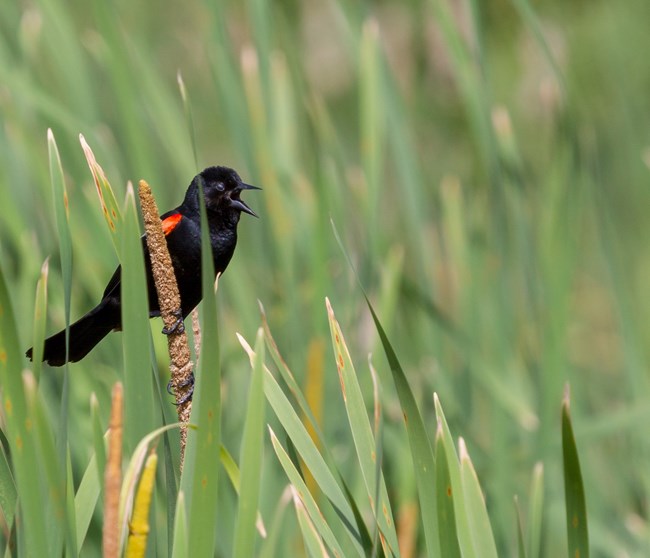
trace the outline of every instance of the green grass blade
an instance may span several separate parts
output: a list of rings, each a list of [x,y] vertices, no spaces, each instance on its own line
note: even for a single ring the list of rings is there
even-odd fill
[[[438,551],[439,543],[435,503],[434,461],[430,441],[414,396],[404,372],[376,314],[372,305],[367,297],[365,299],[371,314],[389,364],[402,409],[414,465],[423,525],[428,552],[435,555]]]
[[[283,529],[289,497],[289,487],[287,486],[280,497],[277,504],[274,509],[267,535],[263,541],[260,549],[259,558],[274,558],[281,555],[279,547],[282,542],[284,537],[284,533]]]
[[[268,350],[291,394],[295,399],[303,414],[302,420],[307,422],[306,426],[310,434],[316,437],[316,446],[322,449],[324,460],[336,474],[340,484],[357,521],[358,532],[361,537],[362,545],[369,550],[372,546],[372,539],[362,519],[362,515],[347,486],[345,480],[336,466],[327,441],[302,390],[284,359],[281,355],[269,328],[264,308],[260,302],[259,305]]]
[[[530,489],[528,519],[528,556],[531,558],[538,558],[541,554],[541,547],[544,509],[543,510],[544,488],[544,470],[542,462],[536,464],[533,470],[533,476]]]
[[[52,187],[54,208],[60,252],[62,279],[64,291],[64,306],[66,329],[66,355],[69,347],[69,331],[72,282],[72,241],[69,222],[68,199],[62,167],[57,145],[51,129],[47,133],[50,177]],[[57,458],[58,466],[47,460],[50,465],[47,469],[51,473],[49,477],[50,487],[61,500],[60,504],[54,497],[55,515],[58,511],[58,505],[63,510],[74,510],[72,501],[68,502],[67,498],[73,491],[66,486],[67,479],[64,473],[67,469],[68,451],[68,423],[69,391],[68,364],[64,370],[60,410],[60,421],[58,427],[56,442],[58,449],[57,454],[45,457],[48,459]],[[71,530],[73,523],[69,518],[65,523],[66,533],[71,549],[75,548],[76,540]],[[48,430],[45,426],[41,438],[41,449],[47,451],[49,443],[47,436]]]
[[[565,490],[565,498],[568,544],[569,556],[578,556],[582,558],[589,558],[589,540],[585,494],[578,454],[570,416],[570,408],[569,390],[567,385],[562,406],[562,433],[563,467]]]
[[[93,433],[93,445],[95,454],[98,477],[103,480],[106,463],[106,443],[104,427],[102,425],[98,400],[93,392],[90,399],[91,418]]]
[[[455,447],[452,435],[450,431],[440,402],[436,393],[434,393],[434,404],[439,427],[442,431],[445,442],[445,453],[447,460],[452,489],[452,491],[456,496],[454,500],[454,506],[456,527],[460,549],[463,556],[474,556],[476,552],[473,543],[463,496],[463,489],[461,480],[460,463]]]
[[[181,488],[185,493],[187,500],[190,549],[193,555],[202,556],[210,556],[214,555],[215,539],[215,527],[217,519],[218,464],[221,444],[221,372],[216,299],[214,288],[214,269],[202,187],[199,196],[201,207],[202,269],[203,315],[202,337],[211,341],[202,344],[190,422],[197,425],[197,429],[188,431],[186,455],[181,481]]]
[[[52,130],[48,129],[47,139],[48,143],[49,164],[55,214],[60,251],[62,276],[64,288],[64,303],[66,324],[70,323],[70,308],[72,281],[72,242],[69,225],[68,199],[61,162],[57,146]]]
[[[41,484],[42,472],[38,466],[35,435],[32,429],[27,427],[28,423],[27,404],[23,385],[22,370],[22,355],[19,349],[20,345],[15,325],[14,315],[1,266],[0,268],[0,384],[3,388],[2,409],[6,422],[5,429],[11,452],[11,456],[17,491],[20,499],[20,511],[23,524],[28,525],[42,536],[18,537],[20,546],[24,540],[25,547],[17,549],[26,555],[47,556],[50,542],[46,528],[44,503],[48,500]]]
[[[288,477],[293,489],[311,518],[319,534],[334,554],[341,557],[345,555],[340,545],[329,524],[325,521],[324,517],[315,500],[304,481],[299,471],[295,466],[291,459],[280,443],[270,426],[269,431],[272,444],[279,461]],[[359,548],[359,556],[364,555]]]
[[[123,215],[123,233],[121,237],[121,299],[124,363],[125,427],[124,435],[127,452],[131,451],[144,436],[155,428],[154,419],[157,414],[154,410],[154,396],[156,392],[151,373],[150,332],[147,288],[141,238],[133,188],[130,182],[127,189]]]
[[[318,423],[300,387],[290,369],[280,353],[269,327],[265,310],[262,304],[258,301],[262,320],[262,324],[265,334],[266,344],[270,354],[291,394],[296,400],[302,412],[309,421],[309,425],[313,430],[318,438],[319,442],[322,446],[326,446],[325,439]]]
[[[241,465],[241,480],[238,503],[238,510],[234,544],[234,555],[243,558],[254,555],[256,537],[255,532],[255,523],[260,492],[261,472],[263,453],[263,434],[265,413],[264,396],[264,331],[260,328],[257,333],[253,371],[247,406],[247,412],[243,435],[240,461]]]
[[[82,548],[87,535],[90,524],[98,502],[103,481],[99,481],[104,477],[99,475],[96,455],[93,455],[90,460],[83,475],[75,496],[76,539],[78,549]]]
[[[291,486],[291,490],[298,520],[299,525],[302,533],[304,543],[309,555],[313,558],[328,558],[329,556],[324,544],[302,502],[295,488]]]
[[[515,495],[514,502],[516,521],[517,540],[518,558],[527,558],[523,527],[522,523],[521,512],[519,506],[518,498]]]
[[[97,162],[93,152],[83,136],[81,134],[79,138],[96,187],[105,220],[109,229],[116,253],[121,254],[120,238],[122,225],[121,213],[111,186],[107,179],[103,169]]]
[[[352,535],[352,540],[360,555],[364,553],[361,544],[362,539],[353,510],[344,493],[311,438],[302,422],[279,385],[266,366],[264,386],[266,398],[289,437],[322,491],[327,497],[340,515],[346,527]],[[238,335],[239,341],[253,363],[254,351],[242,336]]]
[[[461,469],[462,497],[464,498],[469,528],[476,552],[476,556],[483,558],[497,558],[497,551],[483,494],[475,471],[466,448],[464,440],[460,437],[459,442],[460,465]]]
[[[222,445],[220,449],[220,460],[223,467],[233,488],[238,496],[240,493],[241,484],[240,479],[240,472],[237,464],[227,449],[227,448]],[[262,537],[266,537],[266,529],[261,515],[258,510],[256,524],[258,531]]]
[[[9,529],[13,524],[16,509],[17,499],[17,493],[16,486],[13,474],[11,470],[3,444],[0,444],[0,510],[3,520]]]
[[[32,371],[38,384],[41,375],[47,310],[47,290],[49,263],[49,259],[46,259],[41,268],[41,274],[37,284],[35,299],[33,333],[33,356]]]
[[[72,469],[72,463],[69,445],[68,447],[66,465],[66,482],[65,487],[66,491],[65,506],[66,504],[65,517],[65,522],[66,546],[65,551],[67,556],[78,556],[79,552],[79,547],[77,543],[78,539],[76,528],[77,523],[76,516],[76,507],[74,489],[74,479]]]
[[[432,555],[439,555],[439,538],[436,514],[435,479],[434,459],[430,440],[427,434],[425,426],[414,396],[403,369],[378,317],[357,275],[351,260],[332,221],[332,226],[336,239],[354,274],[364,295],[365,300],[380,338],[382,346],[388,362],[401,406],[413,461],[424,532],[428,553]]]
[[[441,421],[439,421],[435,441],[435,450],[437,513],[440,537],[440,546],[441,556],[452,558],[458,558],[462,556],[458,540],[454,507],[455,500],[460,494],[453,489],[451,480],[447,456],[446,441],[442,428]]]
[[[328,298],[326,303],[332,341],[339,378],[348,420],[353,437],[360,468],[373,513],[380,530],[394,555],[399,556],[399,548],[391,506],[387,492],[384,478],[378,466],[376,451],[377,446],[354,367],[343,335]],[[379,486],[379,501],[375,502],[377,490]]]
[[[189,548],[188,532],[185,499],[184,492],[181,490],[178,495],[174,523],[172,558],[186,558],[190,557]]]
[[[61,469],[51,421],[47,415],[42,398],[31,373],[22,375],[27,405],[27,417],[26,421],[29,426],[28,430],[34,437],[35,447],[39,462],[46,465],[40,472],[42,485],[40,489],[48,494],[48,498],[40,503],[46,512],[47,527],[50,549],[62,550],[65,532],[66,481],[65,472]]]
[[[158,428],[145,435],[139,442],[134,449],[123,476],[119,502],[119,512],[121,535],[120,539],[124,541],[127,521],[130,515],[132,505],[136,491],[136,487],[146,460],[148,450],[151,444],[159,437],[167,431],[181,426],[181,423],[173,423]]]

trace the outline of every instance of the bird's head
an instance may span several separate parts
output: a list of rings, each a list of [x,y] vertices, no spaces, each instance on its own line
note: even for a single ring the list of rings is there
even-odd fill
[[[237,219],[242,211],[256,217],[256,213],[240,198],[242,190],[259,190],[260,188],[244,183],[236,171],[230,168],[221,166],[213,166],[205,169],[193,179],[186,198],[186,203],[190,203],[198,208],[198,199],[199,183],[202,183],[206,208],[209,213],[228,215]],[[191,196],[192,200],[187,199]]]

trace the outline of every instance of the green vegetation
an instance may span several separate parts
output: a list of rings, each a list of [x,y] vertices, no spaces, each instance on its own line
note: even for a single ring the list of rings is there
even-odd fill
[[[0,382],[1,397],[0,548],[6,556],[101,556],[106,455],[104,446],[113,384],[124,382],[124,510],[151,445],[159,453],[147,556],[391,556],[514,556],[639,556],[649,555],[650,444],[643,425],[650,419],[650,251],[650,188],[650,69],[644,56],[650,46],[648,0],[581,2],[382,1],[378,3],[269,1],[169,3],[39,0],[0,3]],[[213,298],[201,305],[203,348],[184,472],[180,476],[175,408],[166,392],[168,357],[159,319],[145,325],[136,207],[126,181],[148,180],[162,212],[178,204],[196,171],[215,163],[231,166],[263,192],[243,195],[261,218],[241,217],[238,249]],[[118,261],[122,263],[132,302],[126,333],[112,333],[83,361],[61,370],[27,362],[24,351],[94,306]],[[114,219],[107,225],[78,135],[82,133],[116,194],[103,196]]]

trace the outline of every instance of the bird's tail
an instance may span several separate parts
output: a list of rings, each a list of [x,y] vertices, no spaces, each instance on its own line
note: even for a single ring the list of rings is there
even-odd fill
[[[43,360],[52,366],[61,366],[68,362],[75,362],[80,360],[84,357],[112,330],[120,325],[120,309],[111,305],[110,301],[104,300],[96,307],[70,326],[68,359],[66,361],[65,330],[61,331],[45,340],[44,345]],[[31,361],[33,357],[33,347],[25,353]]]

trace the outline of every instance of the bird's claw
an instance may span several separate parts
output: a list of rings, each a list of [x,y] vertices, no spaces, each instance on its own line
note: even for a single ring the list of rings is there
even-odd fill
[[[178,389],[188,388],[185,394],[181,397],[179,401],[175,402],[175,405],[179,406],[184,404],[192,400],[194,389],[195,378],[192,372],[188,377],[180,382],[175,388]],[[175,389],[170,380],[167,386],[167,392],[171,395],[175,395]]]
[[[174,323],[170,327],[164,326],[161,332],[165,335],[169,335],[173,333],[183,333],[185,330],[182,309],[178,308],[171,313],[176,319]]]

